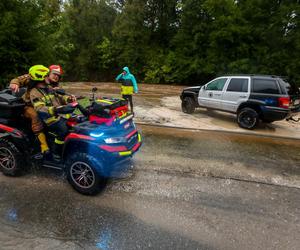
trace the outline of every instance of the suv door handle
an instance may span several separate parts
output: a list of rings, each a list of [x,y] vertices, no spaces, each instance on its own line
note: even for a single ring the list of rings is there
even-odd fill
[[[221,94],[213,94],[216,96],[221,96]]]
[[[246,98],[248,96],[238,96],[241,98]]]

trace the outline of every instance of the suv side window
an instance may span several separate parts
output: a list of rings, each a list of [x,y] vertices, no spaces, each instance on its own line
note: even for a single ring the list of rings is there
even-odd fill
[[[206,90],[211,90],[222,91],[225,84],[227,80],[227,78],[220,78],[222,79],[217,79],[213,81],[206,86]]]
[[[242,78],[235,78],[231,79],[229,84],[227,88],[227,92],[248,92],[248,79]]]
[[[276,80],[262,79],[253,79],[253,92],[258,93],[275,94],[280,94],[278,86],[276,82]]]

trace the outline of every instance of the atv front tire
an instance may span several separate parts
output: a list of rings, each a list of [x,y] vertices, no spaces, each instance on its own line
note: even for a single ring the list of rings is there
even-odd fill
[[[101,163],[94,157],[86,153],[80,153],[76,152],[69,156],[66,164],[67,168],[67,178],[69,182],[75,190],[82,194],[87,195],[94,195],[98,193],[105,187],[106,183],[106,179],[101,177],[98,172],[101,167]]]

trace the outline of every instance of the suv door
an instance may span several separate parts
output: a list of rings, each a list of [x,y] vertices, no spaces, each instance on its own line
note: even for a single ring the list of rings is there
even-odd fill
[[[224,87],[228,79],[228,78],[221,77],[213,80],[205,85],[200,89],[198,97],[198,101],[200,106],[208,107],[216,109],[221,109],[221,103],[223,92]]]
[[[231,77],[225,91],[224,90],[222,101],[222,109],[228,111],[232,112],[236,112],[240,104],[248,100],[250,95],[250,77]]]

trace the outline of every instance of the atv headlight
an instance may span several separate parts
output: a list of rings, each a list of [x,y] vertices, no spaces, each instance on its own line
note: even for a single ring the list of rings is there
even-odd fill
[[[108,138],[104,139],[105,143],[110,144],[114,144],[126,142],[126,139],[122,137],[111,137],[113,138]]]
[[[103,133],[90,133],[90,136],[97,138],[99,138],[103,136],[105,134]]]

